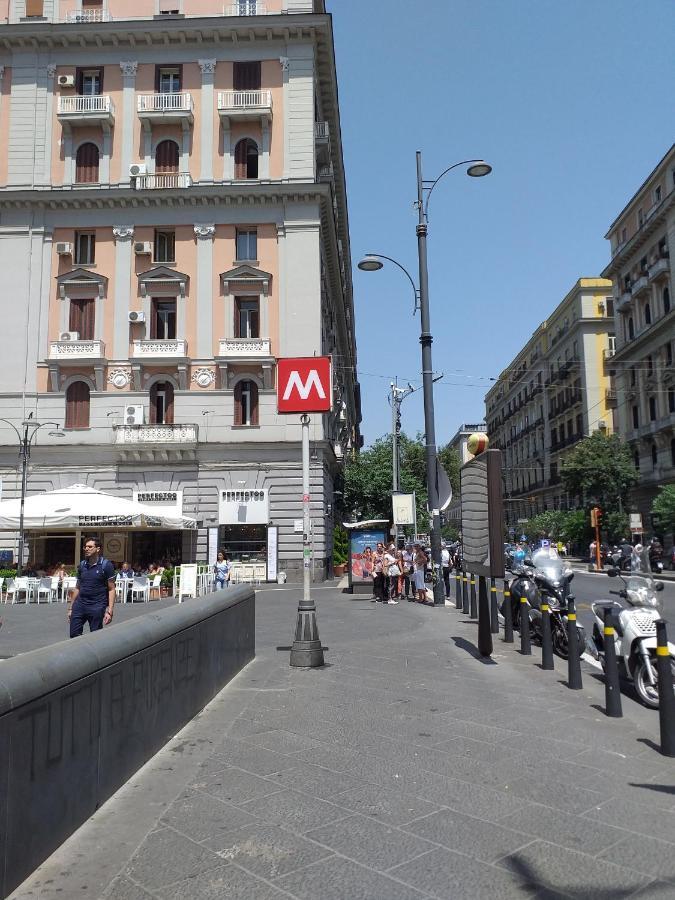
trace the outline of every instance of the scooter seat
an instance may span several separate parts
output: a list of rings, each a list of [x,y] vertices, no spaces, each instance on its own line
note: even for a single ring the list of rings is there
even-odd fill
[[[609,601],[597,601],[592,603],[592,610],[597,610],[611,609],[610,623],[619,637],[623,637],[623,629],[622,629],[619,617],[620,613],[624,610],[623,606],[615,601],[607,600]],[[604,611],[603,614],[599,616],[604,622]]]

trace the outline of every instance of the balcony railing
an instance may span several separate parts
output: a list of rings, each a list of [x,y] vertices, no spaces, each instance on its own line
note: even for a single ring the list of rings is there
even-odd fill
[[[660,258],[649,267],[648,276],[650,281],[654,280],[660,276],[669,272],[670,268],[669,258],[665,257]]]
[[[164,93],[142,94],[138,96],[137,105],[139,115],[158,114],[171,114],[193,115],[193,100],[190,92],[168,92]]]
[[[646,272],[642,272],[640,276],[634,283],[632,287],[632,295],[637,296],[639,295],[648,288],[649,280]]]
[[[622,292],[616,299],[616,309],[619,310],[623,308],[629,304],[632,300],[632,294],[630,288],[625,288]]]
[[[154,189],[190,188],[192,184],[192,180],[189,173],[163,173],[159,174],[151,174],[134,176],[134,186],[136,190]]]
[[[187,342],[183,340],[142,339],[133,341],[133,358],[181,358],[187,356]]]
[[[77,95],[73,96],[58,96],[57,116],[67,122],[96,122],[107,121],[112,123],[114,115],[114,105],[109,95]]]
[[[326,122],[315,122],[314,127],[315,139],[319,141],[326,141],[330,139],[330,135],[329,124]]]
[[[610,359],[615,356],[616,350],[614,347],[611,347],[603,350],[603,359],[606,360]]]
[[[269,357],[271,354],[271,343],[269,338],[228,338],[219,341],[219,356],[229,358],[244,358]]]
[[[107,10],[95,8],[83,8],[78,10],[71,10],[66,14],[65,21],[69,23],[95,23],[113,21]]]
[[[258,110],[262,109],[271,110],[272,104],[272,92],[269,90],[255,90],[241,91],[227,90],[218,93],[218,109],[223,111],[254,110]]]
[[[149,445],[169,445],[182,444],[195,445],[198,440],[198,426],[194,424],[164,424],[156,425],[115,426],[115,444],[128,446]]]
[[[99,340],[77,340],[75,341],[58,341],[50,343],[50,351],[49,358],[53,360],[65,360],[103,358],[105,347],[104,342]]]
[[[258,2],[255,0],[241,0],[241,2],[226,5],[223,11],[223,15],[228,16],[250,16],[263,15],[267,14],[267,9],[264,3]]]

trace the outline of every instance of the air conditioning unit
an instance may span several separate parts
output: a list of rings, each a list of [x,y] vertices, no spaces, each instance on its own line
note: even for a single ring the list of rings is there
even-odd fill
[[[605,420],[599,420],[598,423],[598,429],[603,430],[607,429],[607,425]]]
[[[79,332],[69,331],[60,333],[59,337],[59,341],[63,342],[72,341],[79,341]]]
[[[334,452],[336,459],[341,460],[344,456],[344,451],[343,446],[338,442],[334,442]]]
[[[59,87],[64,88],[75,88],[75,75],[65,75],[63,74],[58,76],[57,82]]]
[[[128,313],[128,320],[130,324],[139,323],[144,323],[146,320],[145,313],[141,311],[132,311]]]
[[[125,407],[124,420],[126,425],[140,425],[144,424],[144,407],[141,405],[131,405]]]
[[[152,243],[147,241],[145,242],[134,242],[134,250],[135,254],[140,255],[148,255],[152,253]]]
[[[134,177],[143,176],[147,174],[147,168],[145,164],[132,164],[129,168],[129,173],[130,177]]]
[[[70,242],[56,242],[56,251],[58,255],[72,255],[72,246]]]

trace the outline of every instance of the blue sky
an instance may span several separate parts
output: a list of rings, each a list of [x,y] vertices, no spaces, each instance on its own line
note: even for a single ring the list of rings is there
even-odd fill
[[[403,274],[390,264],[378,273],[361,273],[355,265],[366,250],[397,258],[417,279],[415,150],[422,150],[425,178],[435,178],[444,168],[464,158],[483,157],[495,167],[489,178],[470,179],[459,169],[447,175],[434,191],[429,215],[429,268],[434,370],[445,374],[435,389],[437,443],[446,443],[461,422],[481,420],[490,377],[498,374],[579,277],[598,275],[609,259],[606,229],[674,140],[672,86],[675,80],[675,8],[670,0],[343,0],[328,0],[328,10],[333,13],[349,206],[358,353],[366,445],[389,430],[391,413],[386,399],[391,379],[420,384],[419,317],[412,318],[412,288]],[[409,435],[424,430],[421,389],[403,403],[403,427]]]

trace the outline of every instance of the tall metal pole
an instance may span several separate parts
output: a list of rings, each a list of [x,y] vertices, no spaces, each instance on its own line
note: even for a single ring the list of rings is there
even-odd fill
[[[25,499],[27,488],[27,475],[28,461],[30,453],[30,448],[28,436],[28,422],[24,422],[24,431],[20,446],[20,450],[22,459],[22,473],[20,507],[19,534],[19,543],[17,561],[17,577],[22,575],[25,535],[24,532],[24,517]]]
[[[420,341],[422,348],[422,367],[425,431],[426,471],[430,518],[431,553],[434,570],[434,605],[445,606],[445,600],[442,576],[440,517],[439,501],[436,478],[436,445],[433,391],[432,343],[433,339],[430,328],[430,320],[427,257],[427,227],[424,210],[421,152],[417,150],[416,157],[417,168],[418,222],[416,229],[418,244],[419,278],[421,329]]]
[[[397,427],[398,411],[400,403],[397,387],[393,382],[391,385],[392,427],[392,490],[396,493],[399,489],[399,452],[398,448],[399,442],[399,437]]]
[[[303,501],[303,599],[305,603],[311,603],[311,540],[310,533],[311,529],[310,506],[310,460],[309,437],[309,416],[305,414],[301,417],[302,427],[302,479]]]

